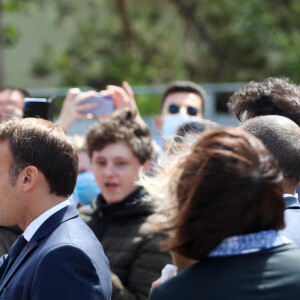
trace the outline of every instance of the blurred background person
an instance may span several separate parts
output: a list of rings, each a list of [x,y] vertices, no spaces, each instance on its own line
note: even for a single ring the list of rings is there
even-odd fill
[[[239,129],[216,129],[203,134],[190,151],[155,178],[144,178],[145,187],[160,201],[164,201],[169,218],[162,230],[170,233],[170,238],[163,243],[164,249],[172,251],[173,259],[179,270],[178,275],[153,289],[150,300],[167,299],[266,299],[297,299],[300,295],[299,279],[300,251],[288,242],[278,231],[284,227],[284,201],[282,197],[282,181],[283,177],[276,160],[259,140],[250,134]],[[186,263],[186,259],[198,261],[193,263]]]
[[[96,96],[97,92],[93,90],[83,92],[78,88],[70,88],[65,98],[61,109],[60,114],[56,122],[56,124],[60,125],[65,131],[68,131],[74,123],[76,121],[82,119],[93,119],[93,114],[85,112],[98,106],[94,103],[86,103],[87,100]]]
[[[168,84],[162,96],[160,106],[160,115],[155,117],[155,124],[157,129],[163,138],[164,146],[167,149],[167,143],[173,136],[180,125],[190,122],[202,122],[205,110],[206,94],[203,88],[199,85],[190,81],[175,81]],[[80,119],[92,119],[94,115],[85,112],[98,104],[92,103],[88,103],[88,99],[96,96],[96,91],[81,92],[79,88],[69,89],[68,94],[65,99],[58,119],[56,123],[62,126],[67,132],[74,123],[74,122]],[[121,87],[109,84],[105,90],[100,91],[100,94],[105,97],[112,97],[114,104],[114,110],[121,109],[127,107],[133,111],[137,111],[137,121],[142,124],[146,125],[138,111],[133,91],[129,84],[125,81]],[[154,151],[158,154],[161,150],[157,143],[153,143]],[[100,119],[107,117],[103,115],[95,115]],[[160,138],[157,142],[162,145]]]
[[[170,139],[175,133],[179,126],[185,123],[203,119],[205,111],[206,93],[200,85],[190,81],[174,81],[167,85],[161,99],[160,106],[160,115],[155,118],[155,123],[158,130],[160,131],[163,138]]]
[[[163,151],[169,152],[170,148],[174,148],[174,145],[170,145],[171,139],[175,135],[176,131],[181,125],[192,122],[198,122],[203,123],[203,116],[205,112],[205,104],[207,96],[203,88],[199,85],[190,81],[175,81],[168,84],[162,96],[160,104],[160,115],[155,117],[155,125],[161,136],[152,141],[153,153],[151,163],[148,170],[148,174],[154,174],[157,167],[157,162]],[[137,111],[137,119],[140,124],[146,125],[139,113],[134,96],[134,93],[127,81],[122,84],[124,88],[112,85],[108,85],[106,90],[100,92],[106,95],[111,95],[118,107],[128,107],[132,110]]]
[[[7,121],[12,117],[16,116],[21,117],[23,116],[24,101],[22,100],[26,97],[30,97],[30,95],[25,89],[17,87],[4,87],[0,89],[0,123],[3,123]]]
[[[70,198],[72,203],[76,206],[81,206],[90,204],[96,197],[101,192],[96,181],[94,175],[92,171],[90,159],[88,155],[86,144],[85,136],[74,135],[76,136],[72,136],[72,143],[76,150],[77,150],[79,162],[78,171],[78,175],[76,185],[73,193]]]
[[[161,134],[162,137],[168,140],[174,135],[179,126],[185,123],[195,121],[202,120],[205,112],[205,104],[207,96],[203,88],[199,85],[190,81],[174,81],[167,85],[160,101],[160,115],[155,117],[155,125],[157,129]],[[115,103],[122,103],[121,106],[127,106],[131,108],[137,109],[133,91],[127,82],[123,82],[123,88],[113,85],[109,85],[104,93],[113,96]]]
[[[217,128],[221,126],[216,123],[208,120],[198,120],[200,121],[195,121],[182,124],[176,131],[176,132],[171,141],[170,146],[171,153],[178,148],[180,154],[181,151],[182,153],[183,148],[189,148],[191,143],[198,139],[196,138],[207,130]]]
[[[143,188],[136,185],[139,170],[147,167],[151,158],[152,150],[152,138],[148,127],[138,122],[132,110],[125,108],[114,113],[111,117],[94,124],[89,130],[86,137],[88,152],[91,159],[92,169],[101,192],[95,201],[89,206],[85,206],[80,209],[80,214],[83,219],[91,228],[99,239],[110,262],[113,287],[112,299],[148,299],[151,283],[160,276],[160,272],[166,264],[172,262],[169,254],[160,251],[158,244],[163,238],[162,234],[155,231],[151,224],[155,217],[153,216],[154,206],[151,202],[142,200],[147,194]]]
[[[277,115],[286,117],[290,119],[300,126],[300,89],[298,85],[292,83],[286,78],[281,78],[269,77],[260,82],[256,82],[252,81],[248,83],[240,89],[236,91],[227,103],[230,113],[234,115],[239,121],[243,122],[254,117],[266,115]]]

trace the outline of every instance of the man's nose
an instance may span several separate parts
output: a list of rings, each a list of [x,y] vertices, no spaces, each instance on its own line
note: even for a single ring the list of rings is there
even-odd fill
[[[185,106],[181,106],[179,112],[181,114],[187,114],[187,108]]]

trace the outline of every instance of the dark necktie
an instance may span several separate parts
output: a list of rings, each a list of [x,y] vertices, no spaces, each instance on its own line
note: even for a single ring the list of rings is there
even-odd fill
[[[8,264],[13,263],[19,255],[27,243],[27,241],[24,237],[23,235],[20,235],[16,241],[13,245],[8,254]]]
[[[12,246],[8,254],[6,261],[7,261],[5,270],[3,276],[2,274],[1,282],[6,275],[13,264],[14,262],[20,254],[22,250],[25,246],[27,243],[27,242],[23,235],[20,235],[16,241]]]

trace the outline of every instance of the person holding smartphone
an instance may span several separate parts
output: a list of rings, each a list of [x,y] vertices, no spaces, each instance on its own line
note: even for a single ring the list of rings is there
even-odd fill
[[[23,100],[26,97],[30,97],[30,94],[25,89],[17,87],[4,87],[0,89],[0,122],[1,124],[6,122],[13,117],[17,116],[22,118],[23,114],[23,109],[24,105]]]
[[[83,92],[78,88],[71,88],[68,92],[62,106],[59,117],[55,123],[59,125],[66,131],[70,129],[74,122],[80,119],[82,120],[91,119],[94,117],[104,118],[108,116],[113,112],[115,105],[114,100],[111,95],[103,93],[99,93],[93,90]],[[115,108],[119,108],[118,106]]]

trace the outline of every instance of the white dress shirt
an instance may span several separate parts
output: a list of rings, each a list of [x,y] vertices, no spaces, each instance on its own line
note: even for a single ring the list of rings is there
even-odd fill
[[[66,200],[62,202],[51,208],[42,214],[37,218],[31,222],[27,228],[25,230],[23,234],[25,239],[29,242],[32,237],[42,224],[51,216],[58,211],[67,206],[71,203],[70,202],[69,200]]]

